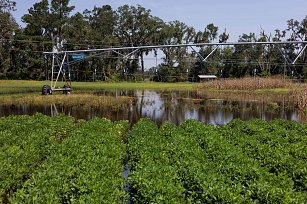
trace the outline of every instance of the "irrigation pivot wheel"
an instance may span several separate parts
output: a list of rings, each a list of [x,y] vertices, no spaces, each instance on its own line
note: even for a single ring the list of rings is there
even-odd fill
[[[42,95],[52,95],[52,90],[50,86],[48,85],[44,85],[42,88]]]
[[[63,87],[63,94],[70,94],[71,92],[71,86],[67,84],[66,83]]]

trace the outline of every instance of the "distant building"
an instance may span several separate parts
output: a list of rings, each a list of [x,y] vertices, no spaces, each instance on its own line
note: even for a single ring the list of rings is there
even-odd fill
[[[213,75],[198,75],[199,79],[200,82],[209,81],[217,79],[217,76]]]

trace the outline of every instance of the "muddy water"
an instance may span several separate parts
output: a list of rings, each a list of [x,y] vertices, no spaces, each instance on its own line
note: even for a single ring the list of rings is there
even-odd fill
[[[207,124],[222,125],[227,123],[233,119],[239,118],[243,120],[258,118],[265,120],[271,120],[276,118],[280,118],[302,122],[305,120],[294,107],[291,101],[287,96],[273,97],[268,99],[264,96],[259,96],[247,95],[242,96],[216,95],[212,96],[203,92],[179,91],[169,91],[165,92],[149,91],[101,91],[93,94],[101,96],[107,95],[116,97],[123,96],[131,96],[132,100],[124,104],[119,108],[115,110],[103,107],[97,108],[88,108],[74,106],[70,107],[64,105],[48,104],[43,106],[23,105],[14,105],[6,106],[0,105],[0,117],[11,115],[19,115],[26,114],[31,115],[37,112],[52,116],[61,113],[72,116],[76,118],[89,120],[94,117],[104,117],[113,120],[129,120],[132,124],[144,116],[153,119],[157,124],[161,124],[165,121],[170,121],[176,124],[179,124],[188,119],[195,119]]]

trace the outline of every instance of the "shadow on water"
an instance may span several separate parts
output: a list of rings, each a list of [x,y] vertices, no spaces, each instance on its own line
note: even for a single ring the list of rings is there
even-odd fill
[[[289,97],[284,95],[277,97],[267,98],[264,96],[229,94],[211,93],[191,91],[149,91],[145,90],[137,91],[130,91],[104,91],[93,94],[100,96],[111,96],[115,97],[124,96],[128,96],[134,99],[125,103],[119,108],[115,110],[103,107],[85,107],[48,104],[40,106],[34,105],[0,105],[0,116],[17,115],[27,114],[32,115],[38,112],[48,115],[53,116],[61,113],[72,116],[78,119],[82,119],[89,120],[94,117],[104,117],[113,120],[129,120],[132,124],[144,117],[150,118],[159,125],[166,121],[170,121],[176,124],[179,124],[188,119],[195,119],[206,124],[221,125],[225,124],[236,118],[247,120],[257,118],[265,120],[271,120],[276,118],[280,118],[302,122],[304,119],[294,107]]]

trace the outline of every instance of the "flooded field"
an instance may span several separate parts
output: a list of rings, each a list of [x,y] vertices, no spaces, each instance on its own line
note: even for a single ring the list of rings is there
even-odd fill
[[[178,125],[188,119],[195,119],[206,124],[223,125],[234,119],[238,118],[244,120],[259,118],[265,120],[271,120],[276,118],[280,118],[302,122],[305,120],[304,116],[296,109],[290,97],[286,94],[275,94],[271,95],[263,94],[233,93],[211,93],[191,91],[144,91],[101,91],[93,93],[96,98],[101,99],[105,97],[112,98],[107,106],[100,104],[91,105],[94,99],[89,96],[81,97],[77,96],[81,99],[74,103],[63,102],[51,99],[57,95],[47,97],[47,101],[42,104],[25,102],[26,103],[6,104],[0,105],[0,117],[11,115],[20,115],[25,114],[32,115],[38,112],[52,116],[62,113],[80,119],[89,120],[94,117],[104,117],[113,120],[129,120],[132,124],[144,117],[154,120],[157,124],[161,124],[165,121],[170,121]],[[117,106],[112,106],[115,101]],[[129,100],[122,100],[124,97]],[[116,102],[121,101],[120,104]]]

